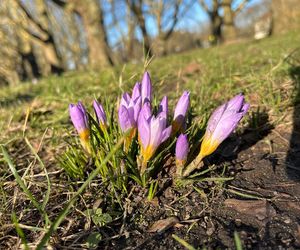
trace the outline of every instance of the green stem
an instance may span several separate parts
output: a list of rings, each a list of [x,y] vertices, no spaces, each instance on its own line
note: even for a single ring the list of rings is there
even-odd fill
[[[183,172],[182,177],[186,177],[190,175],[194,170],[202,168],[204,165],[202,159],[204,158],[200,155],[195,159],[187,166]]]

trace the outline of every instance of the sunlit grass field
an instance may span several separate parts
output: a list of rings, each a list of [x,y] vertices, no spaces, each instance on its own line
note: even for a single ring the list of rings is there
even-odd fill
[[[167,93],[172,98],[181,96],[182,90],[187,89],[191,91],[192,105],[200,116],[204,115],[222,102],[237,93],[243,92],[254,107],[259,106],[270,111],[275,115],[282,115],[290,103],[293,86],[289,72],[292,66],[289,61],[289,56],[298,47],[299,34],[289,32],[286,36],[273,37],[260,41],[247,42],[240,44],[232,44],[206,49],[194,50],[180,54],[176,54],[162,58],[154,58],[147,69],[151,74],[152,82],[156,91],[156,96],[160,98]],[[124,90],[129,90],[135,82],[140,80],[144,69],[144,62],[135,64],[120,65],[113,69],[102,69],[98,71],[70,72],[60,76],[54,76],[40,80],[36,83],[25,82],[17,86],[7,87],[2,87],[0,91],[0,117],[1,141],[4,142],[23,133],[26,116],[29,113],[28,122],[26,128],[28,135],[39,137],[41,132],[48,128],[61,135],[63,128],[69,128],[68,104],[80,100],[87,105],[91,103],[94,98],[116,100]]]

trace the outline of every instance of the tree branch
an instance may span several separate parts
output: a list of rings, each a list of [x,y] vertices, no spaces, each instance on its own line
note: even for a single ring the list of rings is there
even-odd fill
[[[247,3],[251,1],[252,0],[243,0],[239,5],[234,11],[234,15],[236,15],[244,8]]]
[[[199,3],[203,9],[204,9],[206,13],[210,14],[211,12],[211,11],[208,6],[205,2],[204,0],[199,0]]]

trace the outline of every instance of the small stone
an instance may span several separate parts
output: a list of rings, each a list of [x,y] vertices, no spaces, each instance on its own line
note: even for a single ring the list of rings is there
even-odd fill
[[[235,219],[235,223],[237,227],[240,227],[242,223],[241,219]]]

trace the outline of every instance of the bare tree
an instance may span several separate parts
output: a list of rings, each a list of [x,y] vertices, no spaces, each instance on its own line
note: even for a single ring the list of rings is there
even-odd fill
[[[236,0],[213,0],[210,7],[205,0],[199,0],[200,6],[205,10],[209,17],[211,24],[211,34],[217,42],[224,40],[234,39],[236,36],[236,31],[234,23],[235,18],[238,13],[245,8],[246,4],[251,0],[245,0],[239,1],[238,5]],[[223,15],[219,14],[223,11]],[[235,8],[232,6],[237,6]]]
[[[219,43],[222,39],[222,35],[221,28],[223,20],[219,13],[221,6],[221,2],[218,0],[212,0],[212,5],[210,8],[204,0],[199,0],[199,2],[202,7],[206,12],[210,20],[211,28],[211,34],[213,39],[213,43]]]
[[[233,0],[223,0],[222,2],[222,6],[224,14],[223,19],[223,28],[222,26],[223,32],[224,40],[228,40],[236,38],[236,31],[234,23],[234,20],[236,16],[246,5],[250,0],[242,0],[239,4],[234,10],[233,7],[235,1]]]
[[[167,52],[167,42],[170,38],[176,27],[176,26],[190,8],[194,2],[193,0],[188,1],[178,0],[170,1],[160,0],[155,1],[148,1],[149,11],[151,15],[155,18],[157,27],[158,35],[156,40],[157,40],[159,48],[159,54],[165,55]]]
[[[113,65],[111,51],[108,45],[108,41],[106,31],[104,27],[104,16],[101,5],[99,0],[88,0],[84,1],[80,0],[51,0],[58,5],[63,8],[66,14],[69,21],[69,30],[76,30],[72,37],[79,36],[76,22],[75,17],[78,16],[82,22],[88,50],[88,64],[93,68],[97,68],[108,65]],[[80,41],[71,44],[78,44],[70,47],[71,51],[80,52]],[[76,58],[77,64],[80,64],[80,59]]]
[[[147,56],[147,55],[151,57],[153,54],[151,47],[151,41],[150,36],[148,32],[146,27],[146,23],[145,16],[143,12],[143,0],[126,0],[127,3],[135,18],[137,22],[137,24],[140,29],[142,33],[143,38],[144,50],[145,55]]]

